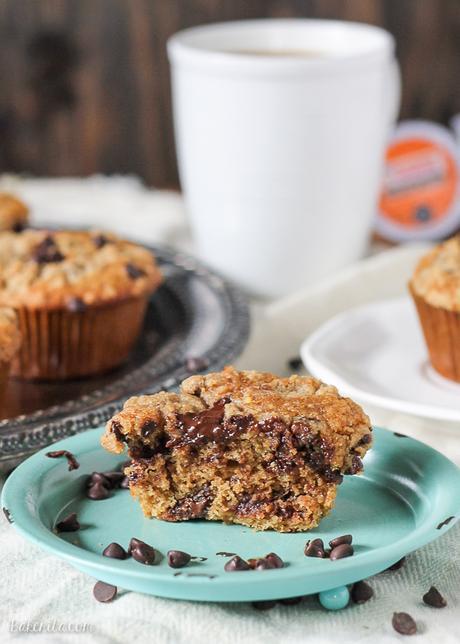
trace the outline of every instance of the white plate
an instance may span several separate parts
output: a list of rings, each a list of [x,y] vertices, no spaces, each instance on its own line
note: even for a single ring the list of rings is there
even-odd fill
[[[302,344],[301,353],[304,364],[311,374],[335,386],[345,395],[349,395],[364,405],[370,404],[396,411],[439,420],[460,421],[460,385],[443,378],[430,365],[425,344],[413,302],[407,297],[368,304],[342,313],[325,323]]]

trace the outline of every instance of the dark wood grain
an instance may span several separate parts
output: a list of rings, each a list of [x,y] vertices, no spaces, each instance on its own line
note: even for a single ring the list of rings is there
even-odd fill
[[[165,47],[166,39],[177,30],[198,24],[224,20],[274,16],[295,16],[336,18],[361,21],[383,26],[396,36],[403,77],[402,117],[424,118],[445,122],[460,109],[460,1],[454,0],[0,0],[0,170],[47,175],[87,175],[93,173],[137,173],[148,183],[160,187],[175,187],[178,182],[174,150],[168,65]]]

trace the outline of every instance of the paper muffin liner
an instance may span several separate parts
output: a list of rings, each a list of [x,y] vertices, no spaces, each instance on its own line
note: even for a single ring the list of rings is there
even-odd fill
[[[141,331],[149,296],[144,295],[100,305],[88,306],[83,310],[76,312],[64,309],[48,310],[34,310],[24,307],[17,309],[19,324],[22,335],[22,345],[11,366],[11,375],[28,380],[57,380],[84,377],[104,373],[116,367],[126,360]]]
[[[0,419],[4,418],[3,417],[3,405],[5,394],[6,389],[8,381],[11,363],[4,361],[0,361]]]
[[[431,364],[435,370],[443,376],[453,381],[460,382],[460,313],[431,305],[423,298],[416,293],[413,288],[408,286],[415,303],[428,350]]]

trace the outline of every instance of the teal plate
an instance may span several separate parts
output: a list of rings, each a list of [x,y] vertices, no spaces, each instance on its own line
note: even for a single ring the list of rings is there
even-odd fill
[[[58,556],[92,577],[126,589],[170,598],[205,601],[255,601],[311,594],[344,586],[382,571],[408,553],[438,537],[455,523],[460,509],[460,470],[444,456],[418,441],[376,427],[374,447],[365,458],[365,472],[362,476],[346,477],[338,492],[336,508],[310,533],[284,534],[273,532],[256,532],[246,527],[205,521],[174,523],[145,519],[138,504],[126,490],[118,490],[107,500],[91,501],[84,496],[86,478],[92,471],[114,470],[125,458],[106,453],[99,445],[101,429],[86,432],[56,443],[53,449],[67,449],[76,455],[80,463],[80,469],[68,472],[66,459],[47,459],[44,449],[20,465],[8,478],[3,491],[2,503],[15,528],[29,540]],[[208,559],[177,570],[168,567],[165,557],[157,566],[145,566],[131,559],[120,561],[103,557],[101,551],[113,540],[126,547],[134,536],[152,545],[164,554],[170,549],[179,549]],[[305,540],[320,537],[326,542],[344,533],[352,533],[355,552],[353,557],[334,561],[304,557]],[[279,554],[286,563],[283,569],[229,573],[224,571],[225,557],[216,553],[223,551],[237,553],[244,558],[259,557],[271,552]],[[53,532],[54,524],[73,511],[77,512],[81,527],[80,531],[58,535]]]

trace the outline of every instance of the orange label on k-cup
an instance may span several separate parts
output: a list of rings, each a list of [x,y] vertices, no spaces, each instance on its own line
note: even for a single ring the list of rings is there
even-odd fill
[[[435,238],[449,234],[460,224],[460,212],[458,196],[459,186],[459,168],[457,158],[457,149],[455,139],[446,128],[425,122],[408,122],[400,125],[387,149],[383,184],[379,207],[377,230],[390,239],[397,241],[405,239]]]

